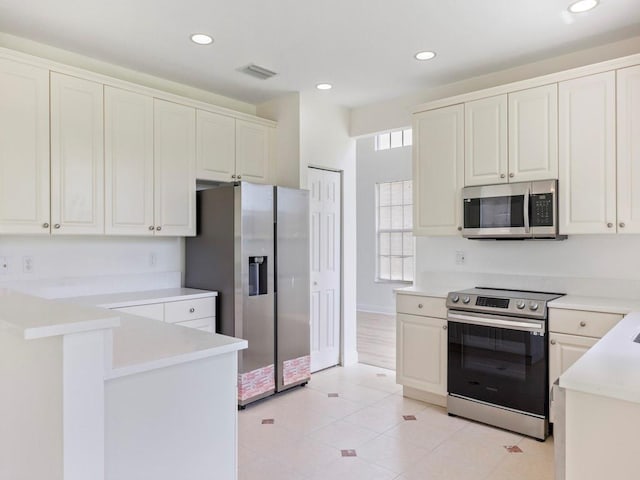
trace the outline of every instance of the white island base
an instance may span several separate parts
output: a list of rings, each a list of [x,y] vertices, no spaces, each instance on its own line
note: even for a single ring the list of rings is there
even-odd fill
[[[246,341],[96,308],[72,305],[0,290],[0,478],[16,480],[120,480],[237,479],[237,404],[236,393],[237,351],[246,347]]]

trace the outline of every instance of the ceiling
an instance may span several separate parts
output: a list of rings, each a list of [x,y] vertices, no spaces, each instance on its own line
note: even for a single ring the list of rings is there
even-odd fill
[[[571,0],[285,0],[0,0],[0,31],[37,41],[255,104],[292,91],[306,92],[315,90],[316,83],[329,82],[335,87],[325,93],[329,102],[354,107],[368,104],[467,78],[630,37],[640,35],[640,0],[600,0],[600,5],[590,12],[574,15],[565,11]],[[253,62],[279,74],[271,79],[259,80],[238,71]],[[196,32],[208,33],[216,39],[211,46],[198,46],[190,41],[189,35]],[[434,50],[438,54],[434,60],[418,62],[412,56],[420,50]]]

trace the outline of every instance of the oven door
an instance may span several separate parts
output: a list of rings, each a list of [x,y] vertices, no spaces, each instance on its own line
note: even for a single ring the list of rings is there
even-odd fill
[[[531,189],[531,183],[516,183],[512,184],[495,185],[476,187],[467,187],[463,189],[463,236],[469,238],[527,238],[531,237],[529,221],[529,204]]]
[[[457,322],[449,320],[448,325],[448,392],[452,394],[540,416],[548,417],[548,352],[544,329],[517,329]],[[512,319],[514,324],[523,319]]]

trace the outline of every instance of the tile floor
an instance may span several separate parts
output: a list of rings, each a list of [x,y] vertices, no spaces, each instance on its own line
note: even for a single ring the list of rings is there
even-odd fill
[[[269,479],[288,480],[306,479],[313,480],[392,480],[553,480],[553,443],[551,437],[544,443],[519,435],[447,415],[444,409],[404,398],[391,370],[359,364],[351,367],[337,367],[314,374],[309,384],[249,406],[239,413],[239,480]]]

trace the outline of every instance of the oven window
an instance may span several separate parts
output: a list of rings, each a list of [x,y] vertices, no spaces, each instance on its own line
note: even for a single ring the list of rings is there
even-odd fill
[[[514,196],[506,196],[466,199],[464,201],[464,224],[465,228],[501,228],[524,227],[524,195],[516,195]]]
[[[547,392],[547,363],[546,337],[535,335],[530,332],[460,323],[450,321],[448,332],[448,388],[451,393],[535,414],[545,415],[548,409]]]

